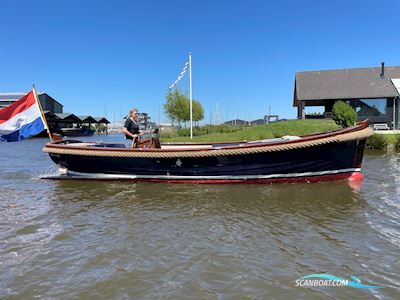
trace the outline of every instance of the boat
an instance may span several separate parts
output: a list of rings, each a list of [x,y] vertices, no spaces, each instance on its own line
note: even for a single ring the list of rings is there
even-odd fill
[[[86,127],[82,127],[80,128],[61,128],[53,130],[54,133],[60,134],[63,136],[71,137],[82,136],[90,136],[94,134],[95,132],[95,130]]]
[[[45,144],[43,151],[49,154],[52,161],[59,166],[59,175],[51,178],[56,179],[102,179],[181,183],[185,182],[196,183],[272,183],[295,182],[309,182],[344,179],[357,180],[362,179],[361,168],[366,139],[373,134],[373,130],[368,125],[368,121],[363,121],[354,126],[333,131],[301,136],[288,136],[266,140],[214,143],[159,143],[159,138],[152,138],[142,142],[137,148],[127,148],[121,143],[107,143],[85,142],[74,140],[67,140],[55,141]]]

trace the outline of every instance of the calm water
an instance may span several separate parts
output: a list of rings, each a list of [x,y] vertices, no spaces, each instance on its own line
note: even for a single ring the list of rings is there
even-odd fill
[[[53,181],[38,179],[41,175],[54,174],[56,169],[47,154],[40,152],[45,139],[32,139],[20,143],[0,144],[0,298],[13,299],[129,299],[327,299],[395,299],[400,297],[400,157],[396,154],[369,153],[364,160],[365,179],[361,187],[352,187],[345,181],[310,184],[254,185],[200,185],[78,181]],[[385,286],[384,288],[363,290],[347,287],[319,287],[307,288],[295,287],[296,279],[314,273],[327,273],[342,277],[357,276],[364,284]],[[93,139],[115,140],[120,138],[99,136]]]

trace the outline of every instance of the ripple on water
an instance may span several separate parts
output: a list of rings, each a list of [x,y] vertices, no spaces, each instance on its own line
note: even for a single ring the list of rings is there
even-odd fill
[[[379,156],[371,158],[370,164],[375,168],[381,168],[382,172],[381,171],[377,177],[376,171],[369,173],[370,179],[374,184],[368,185],[365,192],[370,194],[370,203],[371,210],[365,213],[368,217],[367,224],[374,230],[380,233],[381,237],[400,248],[399,228],[400,226],[400,192],[399,188],[400,180],[398,177],[400,170],[399,157],[395,155],[386,156]]]
[[[184,185],[89,181],[43,181],[36,178],[48,169],[48,156],[30,157],[40,171],[27,178],[20,175],[9,178],[1,171],[0,219],[0,297],[30,298],[34,297],[55,298],[255,298],[296,298],[310,299],[327,297],[341,299],[367,297],[394,299],[399,289],[400,276],[397,271],[400,267],[398,257],[399,201],[398,156],[367,156],[364,167],[366,178],[360,190],[355,190],[344,181],[308,184],[256,185]],[[295,279],[312,273],[328,273],[342,277],[357,276],[365,283],[385,286],[384,290],[362,291],[351,289],[303,289],[294,287]],[[6,172],[26,174],[26,160]]]

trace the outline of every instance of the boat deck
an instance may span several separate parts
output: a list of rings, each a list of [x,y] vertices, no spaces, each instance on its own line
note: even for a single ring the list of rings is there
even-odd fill
[[[191,150],[214,149],[221,149],[226,147],[230,147],[234,146],[239,147],[244,147],[248,145],[264,144],[280,142],[284,142],[290,140],[300,139],[300,137],[294,136],[284,136],[286,137],[268,139],[253,141],[230,142],[214,143],[205,144],[187,143],[165,143],[161,144],[161,150]],[[73,143],[68,143],[68,147],[85,148],[94,148],[92,147],[101,148],[126,148],[125,144],[121,143],[106,143],[84,142],[71,142]]]

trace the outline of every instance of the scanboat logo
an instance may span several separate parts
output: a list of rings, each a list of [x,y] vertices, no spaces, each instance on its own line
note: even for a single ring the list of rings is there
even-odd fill
[[[332,275],[328,274],[312,274],[300,278],[296,280],[295,286],[298,287],[350,287],[362,289],[372,289],[383,288],[383,286],[379,286],[367,285],[363,284],[360,279],[355,276],[350,276],[351,280],[346,279]]]

